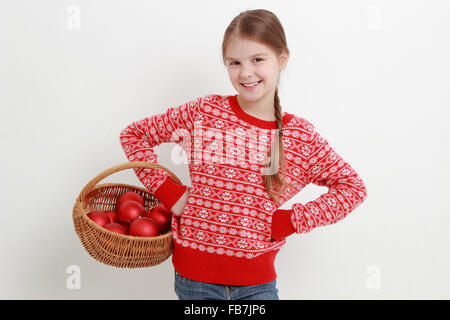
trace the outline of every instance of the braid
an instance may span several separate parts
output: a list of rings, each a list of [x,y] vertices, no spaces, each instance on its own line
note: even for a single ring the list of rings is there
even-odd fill
[[[276,121],[277,125],[278,135],[275,135],[274,140],[275,148],[278,143],[278,153],[276,149],[273,156],[271,150],[269,148],[267,157],[272,158],[270,159],[277,162],[273,164],[277,168],[282,167],[283,178],[280,177],[280,173],[278,169],[273,175],[264,175],[264,181],[266,189],[271,198],[276,202],[279,202],[279,197],[273,193],[272,186],[278,185],[280,193],[286,186],[292,187],[292,185],[284,180],[285,175],[284,158],[284,150],[282,142],[282,124],[283,126],[282,117],[282,113],[279,96],[278,95],[278,87],[275,91],[274,102],[274,108]],[[278,139],[277,143],[275,143],[275,139]]]
[[[278,96],[278,88],[276,88],[275,93],[274,100],[275,114],[277,125],[278,131],[279,129],[279,134],[282,135],[282,113],[281,109],[280,100]]]

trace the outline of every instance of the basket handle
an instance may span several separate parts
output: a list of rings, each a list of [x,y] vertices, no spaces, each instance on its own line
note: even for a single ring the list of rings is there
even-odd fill
[[[87,196],[100,181],[114,173],[124,170],[132,168],[147,168],[160,169],[166,171],[170,177],[175,183],[182,184],[178,177],[168,169],[156,163],[149,162],[143,161],[133,161],[117,165],[105,170],[92,179],[82,190],[79,196],[79,201],[84,202],[85,197]]]

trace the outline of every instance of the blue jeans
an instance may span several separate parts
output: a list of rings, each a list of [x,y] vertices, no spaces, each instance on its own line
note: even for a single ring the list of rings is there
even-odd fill
[[[267,283],[255,285],[248,285],[240,286],[209,283],[192,280],[182,276],[177,272],[175,270],[175,277],[174,288],[179,300],[259,300],[279,300],[278,294],[278,290],[276,287],[276,280]]]

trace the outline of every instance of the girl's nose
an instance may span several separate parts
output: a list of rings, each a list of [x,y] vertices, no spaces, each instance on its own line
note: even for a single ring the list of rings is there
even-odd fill
[[[241,79],[245,79],[252,78],[252,77],[254,74],[254,73],[251,67],[244,67],[241,69],[241,73],[240,75]]]

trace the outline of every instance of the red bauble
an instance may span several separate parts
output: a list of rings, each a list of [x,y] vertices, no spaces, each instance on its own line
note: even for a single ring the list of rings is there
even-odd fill
[[[163,213],[171,219],[173,213],[169,210],[161,203],[158,204],[154,206],[153,206],[152,210],[157,210]]]
[[[160,228],[160,232],[163,234],[169,231],[172,217],[171,212],[170,213],[170,217],[165,208],[165,207],[158,206],[154,206],[148,213],[148,217],[152,219],[159,224]]]
[[[105,211],[105,215],[106,213],[110,219],[112,223],[116,222],[117,218],[117,212],[115,211]]]
[[[126,226],[123,225],[118,223],[109,223],[104,226],[104,228],[117,233],[127,235],[127,230]]]
[[[144,200],[140,194],[130,191],[132,192],[126,192],[118,197],[117,201],[116,202],[116,210],[118,210],[122,204],[130,200],[138,202],[143,206],[144,206]]]
[[[133,221],[130,225],[128,230],[129,234],[129,235],[145,237],[151,237],[159,235],[160,231],[158,223],[153,220],[153,219],[147,217],[143,217]]]
[[[89,213],[88,212],[88,217],[96,223],[102,227],[107,224],[111,223],[111,221],[107,214],[105,212],[99,211],[94,211]]]
[[[141,203],[134,201],[130,200],[125,202],[119,207],[118,214],[118,222],[125,223],[131,223],[136,219],[139,217],[145,216],[146,212],[144,207]]]
[[[122,225],[128,230],[130,223],[121,221],[116,220],[118,221],[116,222]]]

